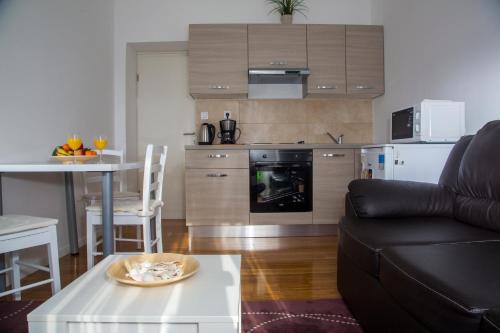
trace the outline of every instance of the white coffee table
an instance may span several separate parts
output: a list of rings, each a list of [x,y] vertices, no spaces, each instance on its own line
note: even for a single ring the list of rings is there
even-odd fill
[[[200,269],[194,276],[175,284],[151,288],[145,288],[123,285],[107,278],[105,272],[111,262],[127,257],[123,255],[110,255],[92,269],[84,274],[29,314],[28,321],[30,333],[47,332],[68,332],[73,333],[94,332],[147,333],[151,332],[172,333],[233,333],[240,332],[241,320],[240,273],[241,255],[194,255],[200,261]]]

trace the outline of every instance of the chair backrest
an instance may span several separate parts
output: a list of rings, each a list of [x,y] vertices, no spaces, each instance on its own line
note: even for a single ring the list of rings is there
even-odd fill
[[[101,176],[96,173],[93,172],[89,173],[83,173],[84,187],[84,193],[87,194],[91,193],[89,185],[101,182]],[[126,187],[125,174],[124,172],[117,172],[115,177],[113,177],[113,182],[118,185],[118,190],[121,192],[126,191]],[[123,150],[118,150],[104,149],[102,152],[103,155],[118,157],[120,163],[124,163],[124,154]]]
[[[165,169],[168,147],[166,146],[156,146],[152,144],[148,144],[146,149],[143,182],[143,189],[142,193],[143,197],[143,203],[142,211],[145,212],[149,211],[151,206],[149,201],[155,201],[157,205],[152,208],[154,209],[162,205],[162,191],[164,180]]]

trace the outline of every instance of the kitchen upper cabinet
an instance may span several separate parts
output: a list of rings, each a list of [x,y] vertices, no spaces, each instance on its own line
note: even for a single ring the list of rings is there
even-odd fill
[[[292,24],[294,25],[270,24],[256,24],[248,26],[248,46],[249,68],[303,68],[307,67],[307,41],[306,25]]]
[[[348,186],[349,182],[355,179],[355,149],[314,149],[313,154],[313,224],[334,224],[338,223],[341,217],[345,215],[345,196],[348,190]]]
[[[372,98],[384,94],[384,32],[382,26],[362,25],[326,25],[240,24],[198,24],[189,26],[189,82],[191,95],[195,98],[223,98],[246,99],[248,94],[248,69],[268,68],[309,68],[311,73],[308,78],[307,89],[309,96],[332,97],[347,95],[351,97]]]
[[[189,83],[191,95],[195,98],[246,98],[248,91],[248,58],[247,35],[247,24],[198,24],[189,26]]]
[[[310,74],[308,78],[308,96],[346,95],[346,29],[345,25],[307,25],[307,40],[308,66],[310,70]]]
[[[347,86],[347,94],[350,95],[364,97],[375,97],[384,93],[384,31],[382,26],[362,25],[348,25],[346,28],[346,64]]]

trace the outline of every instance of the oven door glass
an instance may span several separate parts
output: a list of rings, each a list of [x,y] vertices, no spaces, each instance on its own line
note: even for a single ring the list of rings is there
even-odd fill
[[[251,212],[304,212],[312,210],[312,169],[311,162],[292,162],[288,163],[284,162],[257,162],[251,167],[250,174],[250,204]]]

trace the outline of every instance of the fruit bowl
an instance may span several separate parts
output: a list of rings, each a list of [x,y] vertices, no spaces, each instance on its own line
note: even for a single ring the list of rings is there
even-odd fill
[[[51,156],[51,160],[56,161],[62,162],[64,164],[80,164],[93,159],[97,158],[99,156],[93,155],[81,155],[79,156]]]
[[[70,145],[66,143],[60,146],[56,146],[52,152],[51,159],[55,161],[59,161],[65,164],[71,164],[78,163],[80,164],[92,159],[97,158],[97,152],[91,149],[83,147],[83,143],[80,142],[77,150],[71,149]]]

